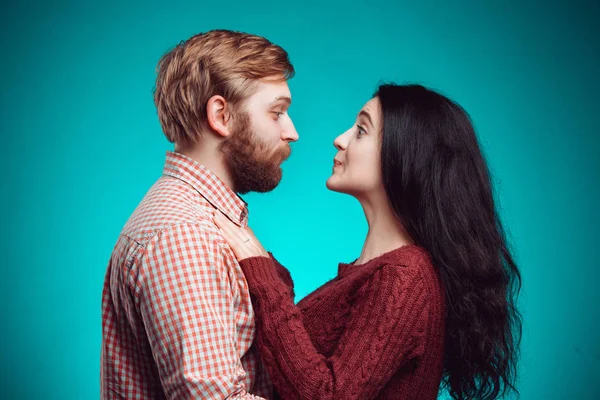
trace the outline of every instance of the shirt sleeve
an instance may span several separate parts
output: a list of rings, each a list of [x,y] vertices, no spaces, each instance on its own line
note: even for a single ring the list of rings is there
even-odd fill
[[[386,265],[374,272],[359,290],[359,294],[350,311],[347,324],[332,356],[326,357],[318,352],[304,326],[300,312],[290,299],[285,285],[281,280],[271,259],[264,257],[255,257],[244,260],[240,263],[248,281],[256,315],[257,343],[268,371],[279,394],[285,399],[374,399],[396,371],[412,359],[422,354],[424,348],[423,338],[427,323],[427,295],[420,273],[415,269]]]
[[[136,303],[147,333],[164,392],[169,399],[260,399],[247,392],[244,371],[237,346],[235,311],[236,300],[219,244],[215,236],[192,224],[180,224],[166,229],[149,244],[142,259],[142,267],[135,286]]]

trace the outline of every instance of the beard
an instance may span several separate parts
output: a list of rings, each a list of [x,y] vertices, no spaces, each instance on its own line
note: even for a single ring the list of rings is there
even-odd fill
[[[262,141],[256,133],[252,131],[250,117],[246,112],[237,114],[237,120],[228,139],[222,144],[221,149],[224,154],[226,164],[232,177],[235,192],[245,194],[252,191],[263,193],[273,190],[279,183],[282,177],[281,164],[291,155],[291,148],[287,144],[278,148],[274,151],[269,149],[268,145]]]

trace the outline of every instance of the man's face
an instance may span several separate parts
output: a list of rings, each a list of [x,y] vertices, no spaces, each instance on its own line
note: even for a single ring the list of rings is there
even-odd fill
[[[287,111],[291,103],[291,94],[286,81],[260,80],[254,94],[249,97],[239,106],[240,111],[233,116],[233,128],[230,136],[223,144],[222,149],[232,177],[235,191],[242,194],[252,191],[259,192],[267,192],[273,190],[278,184],[282,177],[281,164],[291,155],[291,148],[289,143],[298,140],[298,135]]]

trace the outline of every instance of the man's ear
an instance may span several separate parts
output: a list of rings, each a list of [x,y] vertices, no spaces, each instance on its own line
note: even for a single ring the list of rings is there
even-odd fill
[[[206,109],[207,115],[207,120],[209,127],[222,137],[227,137],[230,135],[231,117],[231,107],[223,97],[219,95],[215,95],[208,100]]]

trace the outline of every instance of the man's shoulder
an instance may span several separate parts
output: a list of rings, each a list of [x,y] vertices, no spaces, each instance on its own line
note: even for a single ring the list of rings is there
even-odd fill
[[[212,207],[199,193],[186,183],[174,178],[163,176],[151,187],[130,217],[122,230],[122,235],[127,236],[144,247],[153,238],[165,232],[175,230],[179,227],[185,227],[201,233],[213,233],[216,229],[212,221]]]

